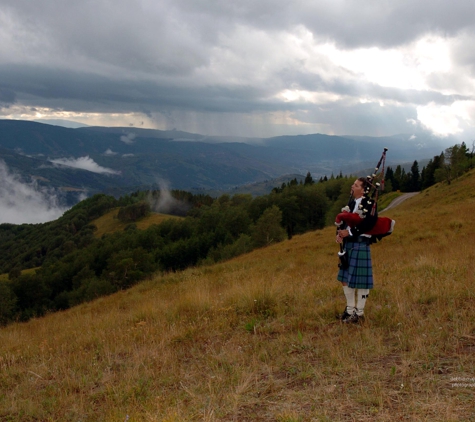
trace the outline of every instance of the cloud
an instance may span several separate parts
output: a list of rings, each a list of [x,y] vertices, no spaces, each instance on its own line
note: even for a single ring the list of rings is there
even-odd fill
[[[129,145],[134,143],[134,138],[135,140],[136,135],[132,133],[127,133],[129,134],[123,135],[120,138],[120,140],[123,142]]]
[[[76,158],[67,158],[53,159],[49,161],[57,165],[71,167],[89,171],[95,173],[116,175],[120,174],[120,171],[116,171],[112,169],[103,167],[97,164],[93,159],[88,156]]]
[[[172,213],[176,215],[186,215],[186,212],[190,209],[190,205],[173,197],[169,189],[167,180],[160,179],[158,182],[160,192],[158,198],[155,198],[151,195],[149,195],[148,200],[150,204],[153,211],[155,212],[167,214]]]
[[[359,118],[365,121],[360,126],[366,135],[393,134],[407,130],[407,119],[412,119],[436,133],[455,133],[468,136],[475,127],[472,121],[463,117],[457,126],[452,119],[430,125],[423,108],[431,107],[430,115],[443,114],[445,110],[469,110],[475,97],[475,54],[472,47],[475,30],[475,3],[465,0],[442,1],[402,0],[395,2],[372,2],[305,0],[294,3],[282,0],[228,2],[184,0],[116,0],[113,10],[106,1],[79,3],[44,0],[40,5],[27,0],[4,0],[0,14],[0,116],[8,118],[65,118],[95,125],[133,126],[166,129],[174,128],[211,135],[270,136],[291,133],[311,133],[317,130],[338,134],[350,134]],[[134,138],[124,133],[121,142],[132,143]],[[369,108],[374,113],[365,115]]]
[[[418,115],[418,119],[422,124],[424,126],[440,136],[445,136],[456,133],[460,133],[475,126],[475,119],[474,115],[475,109],[475,101],[467,102],[466,101],[462,102],[459,101],[443,107],[439,107],[432,103],[417,108]]]
[[[22,182],[18,176],[10,172],[4,161],[0,160],[0,178],[2,182],[0,185],[0,223],[10,223],[14,224],[33,223],[41,223],[57,219],[68,209],[61,205],[61,196],[54,190],[41,187],[35,182],[28,183]]]
[[[4,87],[0,87],[0,105],[1,103],[8,104],[13,104],[15,101],[15,93],[9,89]]]
[[[110,148],[108,149],[104,152],[104,155],[108,156],[112,156],[117,155],[117,153],[113,151]]]

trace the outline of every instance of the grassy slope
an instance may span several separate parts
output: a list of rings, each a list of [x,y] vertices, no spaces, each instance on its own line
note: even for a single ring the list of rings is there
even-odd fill
[[[393,201],[400,196],[404,194],[400,192],[391,192],[385,194],[379,198],[378,203],[378,212],[383,210]]]
[[[33,273],[41,267],[35,267],[37,268],[26,269],[21,272],[22,274],[26,274]],[[0,281],[8,281],[8,273],[3,273],[5,274],[0,274]]]
[[[468,219],[475,208],[475,176],[474,172],[448,186],[435,186],[387,213],[397,221],[395,233],[372,247],[376,285],[368,301],[365,325],[347,326],[335,321],[335,314],[344,308],[344,298],[336,276],[337,249],[332,228],[309,233],[221,264],[160,276],[118,294],[28,323],[12,325],[0,330],[0,420],[125,421],[395,421],[463,421],[475,419],[473,407],[475,353],[474,226]],[[457,376],[473,386],[453,386]]]
[[[108,233],[112,233],[123,230],[129,223],[122,222],[117,219],[117,215],[119,211],[119,208],[115,208],[92,222],[92,224],[96,225],[97,229],[94,233],[96,237],[100,237],[104,234]],[[154,224],[159,224],[166,219],[171,218],[181,218],[174,216],[157,213],[151,213],[151,214],[143,218],[135,223],[138,229],[145,229]]]

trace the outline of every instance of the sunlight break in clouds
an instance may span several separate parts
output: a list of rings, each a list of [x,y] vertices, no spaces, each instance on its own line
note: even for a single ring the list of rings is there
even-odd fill
[[[384,49],[376,47],[352,49],[353,50],[338,49],[333,42],[315,46],[316,51],[325,56],[335,65],[348,71],[347,78],[353,78],[362,82],[370,82],[385,87],[420,90],[431,89],[428,77],[436,72],[444,74],[451,70],[450,46],[450,40],[434,36],[428,36],[398,48]]]
[[[0,185],[0,223],[22,224],[25,223],[41,223],[54,220],[61,216],[68,209],[61,206],[58,196],[54,191],[39,187],[35,182],[29,183],[24,183],[15,175],[10,173],[6,164],[0,160],[0,178],[2,182]]]
[[[94,173],[105,174],[110,174],[117,175],[121,173],[112,169],[103,167],[97,164],[93,159],[88,156],[76,158],[71,158],[67,159],[67,158],[56,159],[50,160],[54,164],[86,170]]]
[[[464,131],[464,126],[471,126],[475,125],[475,120],[473,117],[475,109],[475,101],[457,101],[448,106],[438,106],[432,103],[425,106],[421,106],[417,108],[417,113],[418,119],[424,126],[428,128],[437,135],[441,136],[445,136],[456,133],[460,133]]]

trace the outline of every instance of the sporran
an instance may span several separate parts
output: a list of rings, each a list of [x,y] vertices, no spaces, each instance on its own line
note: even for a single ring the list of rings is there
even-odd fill
[[[339,261],[338,266],[340,269],[344,270],[348,269],[349,265],[349,262],[348,255],[345,250],[345,252],[341,254],[339,253],[338,252],[339,257]]]

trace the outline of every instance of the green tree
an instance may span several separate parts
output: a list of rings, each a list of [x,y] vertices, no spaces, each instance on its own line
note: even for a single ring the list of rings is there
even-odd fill
[[[435,174],[436,170],[440,168],[443,158],[443,154],[433,157],[423,169],[421,173],[421,189],[425,189],[435,184],[436,182]]]
[[[407,174],[407,178],[405,186],[405,190],[412,192],[415,192],[420,190],[421,183],[420,182],[420,176],[418,164],[417,160],[416,160],[411,167],[411,171]]]
[[[441,155],[441,163],[440,168],[435,171],[434,178],[438,182],[445,180],[449,185],[453,179],[458,177],[470,168],[471,158],[471,154],[464,143],[461,144],[457,144],[446,149]]]
[[[403,170],[400,164],[396,168],[395,172],[394,170],[394,175],[392,181],[393,185],[393,189],[397,191],[402,189],[402,185],[403,179],[402,174]]]
[[[34,274],[24,274],[16,279],[11,281],[11,287],[18,300],[18,306],[21,310],[21,319],[26,320],[33,316],[41,316],[50,308],[52,304],[49,299],[50,295],[50,291],[43,279],[39,278]]]
[[[281,210],[282,214],[282,223],[287,233],[288,238],[291,239],[294,234],[300,218],[300,212],[298,204],[297,197],[285,190],[285,194],[280,195],[274,199],[275,203],[274,205]]]
[[[12,290],[9,283],[0,281],[0,325],[4,325],[13,319],[17,301],[17,297]]]
[[[453,177],[451,161],[451,157],[453,150],[452,148],[447,148],[440,156],[440,167],[435,170],[434,175],[435,181],[438,182],[446,181],[450,185]]]
[[[11,269],[8,275],[8,279],[11,280],[15,279],[19,277],[20,277],[21,273],[21,268],[17,266]]]
[[[350,198],[351,187],[354,181],[354,178],[344,178],[340,188],[340,192],[338,197],[336,201],[331,204],[326,216],[326,225],[333,225],[335,220],[336,215],[341,212],[341,209],[347,205]]]
[[[387,192],[391,192],[394,188],[394,172],[392,168],[390,167],[389,167],[386,169],[386,173],[384,178],[385,180],[385,185],[387,185],[384,190]],[[391,188],[388,187],[390,186]]]
[[[475,153],[475,141],[472,141],[472,147],[469,154],[469,169],[472,169],[474,164],[473,161],[474,161]]]
[[[470,164],[470,159],[469,161],[470,154],[466,145],[463,141],[459,146],[458,144],[451,147],[446,150],[447,157],[450,162],[451,168],[451,174],[452,178],[456,178],[460,176],[469,168]]]
[[[151,210],[150,203],[143,201],[136,203],[120,208],[117,217],[120,221],[125,222],[134,222],[150,214]]]
[[[381,190],[385,192],[387,193],[393,191],[392,182],[391,180],[385,180],[384,183],[384,189]]]
[[[256,247],[261,247],[284,240],[286,236],[286,231],[281,227],[282,216],[282,212],[277,206],[273,205],[273,206],[265,210],[254,226],[252,232],[252,238]]]
[[[251,194],[236,194],[231,198],[231,202],[233,206],[238,206],[247,207],[251,203],[253,199]]]
[[[310,173],[311,172],[307,172],[307,174],[304,181],[304,185],[310,185],[314,184],[314,181]]]

